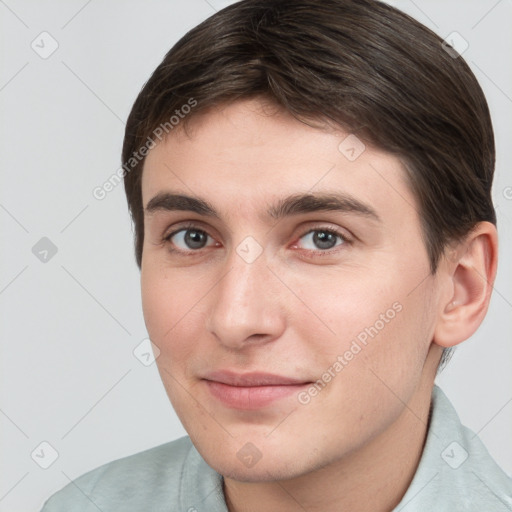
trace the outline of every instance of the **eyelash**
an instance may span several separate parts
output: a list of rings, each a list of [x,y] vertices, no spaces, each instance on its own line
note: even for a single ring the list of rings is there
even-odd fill
[[[342,240],[342,243],[337,245],[330,249],[320,250],[322,249],[315,250],[305,249],[306,252],[318,256],[328,256],[339,251],[340,247],[352,244],[353,240],[346,235],[333,228],[324,226],[316,226],[306,230],[299,236],[298,240],[311,233],[318,232],[328,233],[334,235]],[[193,223],[187,223],[163,237],[162,242],[170,245],[171,238],[181,231],[195,230],[210,236],[205,230]],[[168,250],[172,253],[185,256],[194,256],[201,251],[201,249],[185,251],[180,249],[175,249],[168,246]]]

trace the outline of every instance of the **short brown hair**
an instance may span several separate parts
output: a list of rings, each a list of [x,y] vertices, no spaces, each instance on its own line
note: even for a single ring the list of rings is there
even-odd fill
[[[301,120],[333,123],[376,147],[394,154],[404,163],[411,188],[417,199],[423,235],[432,273],[436,271],[439,260],[448,242],[462,240],[480,220],[497,224],[491,194],[495,160],[494,134],[488,107],[484,94],[469,66],[432,31],[401,11],[375,0],[242,0],[216,13],[183,36],[167,54],[137,97],[127,122],[122,157],[125,163],[143,146],[154,131],[193,98],[196,105],[179,126],[215,105],[260,96],[267,98]],[[144,223],[141,184],[144,159],[139,159],[124,176],[125,189],[135,229],[135,253],[137,264],[141,266],[144,235]]]

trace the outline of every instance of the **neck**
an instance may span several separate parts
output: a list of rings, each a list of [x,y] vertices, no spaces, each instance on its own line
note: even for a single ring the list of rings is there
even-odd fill
[[[435,350],[431,350],[427,359],[420,384],[400,415],[390,427],[359,449],[322,468],[293,479],[270,482],[239,482],[228,478],[224,478],[224,492],[229,512],[295,512],[302,509],[311,512],[335,512],[356,510],[360,512],[390,512],[399,503],[410,484],[420,461],[427,432],[432,389],[439,356]]]

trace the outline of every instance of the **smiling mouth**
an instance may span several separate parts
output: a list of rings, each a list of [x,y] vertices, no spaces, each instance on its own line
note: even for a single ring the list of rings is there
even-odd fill
[[[311,382],[267,373],[258,372],[239,374],[229,371],[211,372],[203,379],[211,395],[229,408],[248,410],[259,409],[269,405],[278,400],[284,399],[299,392],[311,384]]]

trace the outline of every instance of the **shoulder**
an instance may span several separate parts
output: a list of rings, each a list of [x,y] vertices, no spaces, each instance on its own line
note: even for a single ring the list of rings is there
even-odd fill
[[[486,510],[493,511],[512,511],[512,480],[496,462],[476,433],[460,424],[458,434],[452,441],[448,443],[450,439],[445,436],[445,445],[441,455],[443,465],[444,475],[447,481],[451,483],[451,490],[456,493],[455,500],[461,510],[476,511]]]
[[[476,434],[462,424],[452,404],[440,388],[435,386],[433,390],[430,422],[423,452],[417,471],[409,488],[396,510],[401,510],[407,506],[407,510],[415,511],[432,510],[439,512],[479,512],[483,510],[495,512],[512,510],[512,481],[504,471],[500,468]]]
[[[193,446],[188,436],[105,464],[84,474],[71,482],[47,500],[41,512],[82,512],[99,509],[105,512],[120,510],[119,505],[126,505],[121,510],[142,510],[147,503],[167,503],[178,497],[181,477],[186,460]]]

